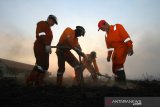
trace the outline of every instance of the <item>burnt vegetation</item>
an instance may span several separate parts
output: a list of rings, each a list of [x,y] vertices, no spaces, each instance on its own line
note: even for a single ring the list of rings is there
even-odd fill
[[[1,78],[0,81],[0,99],[1,105],[5,106],[24,107],[76,107],[104,107],[104,97],[114,97],[112,96],[118,97],[116,96],[123,97],[143,97],[160,96],[160,82],[155,80],[151,81],[129,81],[127,82],[133,85],[134,83],[134,87],[122,88],[115,85],[111,86],[103,85],[100,86],[94,85],[91,86],[90,83],[86,83],[83,89],[82,93],[81,88],[73,86],[69,86],[65,85],[61,87],[58,87],[52,82],[49,80],[54,80],[52,76],[52,79],[45,80],[46,84],[45,86],[37,87],[27,87],[21,82],[15,78]]]
[[[104,80],[101,77],[97,83],[96,83],[91,80],[93,79],[88,76],[89,77],[85,77],[85,84],[83,88],[73,86],[74,82],[74,78],[72,77],[64,78],[64,82],[62,87],[57,87],[56,84],[56,77],[51,75],[50,73],[47,74],[44,83],[45,81],[45,86],[37,87],[27,87],[25,83],[27,75],[28,75],[32,68],[32,66],[30,66],[19,63],[17,65],[19,69],[18,70],[14,61],[14,63],[6,60],[2,60],[0,68],[0,74],[1,72],[0,81],[0,103],[1,107],[104,107],[104,98],[107,97],[156,97],[160,96],[160,82],[158,78],[154,79],[153,76],[148,76],[150,75],[146,74],[143,76],[144,80],[127,80],[127,85],[123,86],[123,85],[116,84],[114,80],[113,79],[109,80],[109,79]],[[2,63],[4,62],[5,64]]]

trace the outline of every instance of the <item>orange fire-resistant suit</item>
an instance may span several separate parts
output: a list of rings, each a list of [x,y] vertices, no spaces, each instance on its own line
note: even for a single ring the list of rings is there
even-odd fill
[[[58,64],[57,79],[57,85],[60,85],[58,86],[62,85],[63,78],[63,74],[65,71],[65,62],[66,60],[69,64],[70,65],[74,68],[75,72],[76,79],[78,83],[80,82],[79,78],[81,71],[81,67],[79,62],[76,57],[72,54],[70,50],[76,48],[74,47],[79,47],[80,49],[80,46],[78,42],[78,38],[75,35],[75,30],[72,30],[72,29],[68,27],[69,28],[66,28],[62,34],[58,43],[57,46],[70,47],[69,49],[65,49],[59,48],[56,50],[56,52],[58,59]]]
[[[82,61],[83,67],[82,66],[82,71],[86,70],[85,69],[85,68],[90,72],[92,77],[94,81],[97,81],[98,79],[97,74],[99,73],[99,69],[97,65],[96,58],[92,59],[94,58],[91,58],[90,54],[86,54]]]
[[[119,71],[124,70],[124,64],[126,59],[127,53],[129,48],[132,48],[132,42],[129,35],[122,25],[121,24],[117,24],[115,25],[111,25],[109,31],[105,37],[106,45],[108,49],[108,56],[112,57],[112,65],[113,63],[112,68],[114,74],[115,74]],[[113,51],[113,55],[112,53]]]
[[[34,43],[34,54],[36,59],[36,63],[32,71],[27,79],[27,83],[28,85],[32,85],[34,82],[36,85],[40,85],[43,80],[44,77],[47,70],[48,70],[49,64],[49,52],[48,54],[45,50],[45,46],[47,45],[51,45],[52,39],[53,37],[52,32],[50,27],[46,21],[41,21],[37,23],[36,34],[36,39]]]

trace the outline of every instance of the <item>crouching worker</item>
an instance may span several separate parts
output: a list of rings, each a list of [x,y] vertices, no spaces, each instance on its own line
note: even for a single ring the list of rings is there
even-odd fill
[[[37,86],[41,86],[42,83],[46,72],[47,72],[49,65],[49,55],[51,52],[51,45],[50,47],[52,40],[53,37],[52,32],[50,27],[55,25],[53,24],[58,24],[57,21],[57,20],[56,16],[52,15],[49,15],[47,21],[41,21],[37,23],[36,34],[36,39],[34,43],[34,54],[36,59],[36,63],[33,69],[27,79],[27,86],[31,86],[35,85]]]
[[[91,74],[91,76],[95,82],[98,80],[98,75],[101,75],[99,71],[99,69],[97,65],[96,58],[96,53],[97,52],[93,51],[89,54],[85,54],[85,55],[82,61],[82,66],[83,64],[82,70],[83,72],[86,68]]]
[[[63,75],[65,71],[65,61],[74,68],[75,72],[75,75],[76,81],[78,84],[79,86],[81,83],[83,78],[82,77],[82,72],[81,68],[80,63],[77,59],[71,52],[70,50],[72,49],[77,52],[77,53],[79,56],[83,56],[84,54],[81,50],[81,48],[78,42],[78,37],[86,35],[85,34],[85,29],[81,26],[77,26],[75,30],[74,30],[70,28],[69,27],[65,29],[61,36],[59,41],[57,45],[57,47],[67,47],[65,48],[57,48],[56,52],[58,59],[58,63],[57,80],[57,85],[60,86],[62,85],[63,77]]]

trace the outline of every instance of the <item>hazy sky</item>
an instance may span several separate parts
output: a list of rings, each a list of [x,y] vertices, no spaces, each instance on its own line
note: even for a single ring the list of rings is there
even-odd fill
[[[89,53],[94,49],[97,53],[97,61],[100,70],[103,74],[107,73],[112,76],[111,63],[106,62],[107,52],[104,37],[105,33],[100,31],[100,32],[97,31],[98,27],[97,26],[99,19],[105,19],[110,24],[114,24],[119,23],[123,25],[130,35],[134,43],[134,49],[135,53],[132,57],[128,57],[125,66],[127,77],[132,79],[137,78],[143,78],[146,73],[160,79],[160,51],[159,47],[160,41],[160,5],[160,0],[78,0],[46,0],[42,1],[36,0],[0,0],[0,57],[13,60],[31,64],[35,64],[35,60],[33,52],[33,45],[35,38],[35,33],[36,23],[41,20],[46,20],[49,14],[53,14],[57,16],[58,20],[58,26],[52,27],[54,37],[53,40],[52,45],[56,45],[63,31],[66,27],[70,27],[74,29],[76,25],[82,25],[86,30],[86,34],[84,38],[82,37],[78,39],[82,47],[84,52]],[[50,71],[56,73],[57,69],[57,59],[55,53],[55,49],[52,49],[53,52],[50,58]],[[67,66],[66,72],[72,73],[74,70]]]

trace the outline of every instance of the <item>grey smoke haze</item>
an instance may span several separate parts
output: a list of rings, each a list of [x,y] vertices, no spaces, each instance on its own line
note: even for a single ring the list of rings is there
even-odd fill
[[[143,78],[143,74],[144,76],[147,72],[147,76],[148,75],[152,76],[158,79],[160,79],[160,56],[159,58],[160,52],[160,48],[159,50],[160,42],[160,36],[159,38],[160,33],[158,29],[153,30],[155,31],[151,31],[149,32],[147,31],[143,33],[141,37],[139,37],[139,41],[137,43],[135,40],[135,46],[134,48],[135,52],[134,56],[127,61],[127,65],[126,68],[127,68],[129,73],[128,74],[129,77],[132,78],[136,77],[137,78]]]
[[[157,30],[153,31],[149,30],[151,31],[145,31],[141,33],[137,33],[137,36],[131,36],[132,39],[134,43],[134,49],[135,53],[132,57],[127,57],[127,60],[125,66],[126,74],[129,79],[144,79],[144,75],[150,75],[147,77],[153,76],[153,78],[160,79],[160,56],[159,58],[160,52],[159,46],[160,42],[160,36],[159,38],[160,32]],[[33,64],[35,63],[35,60],[33,50],[33,46],[34,40],[30,39],[25,36],[18,33],[12,33],[4,32],[6,33],[1,33],[0,38],[0,57],[12,60],[14,60],[26,63]],[[93,50],[97,51],[97,62],[99,66],[100,72],[104,73],[102,74],[108,73],[106,74],[112,75],[111,67],[111,62],[109,63],[106,61],[107,51],[104,40],[104,36],[103,35],[96,38],[93,38],[89,36],[85,38],[81,38],[79,41],[84,51],[84,52],[89,53]],[[55,52],[54,54],[55,50],[54,48],[52,54],[50,57],[50,67],[49,71],[54,72],[52,73],[56,75],[57,67],[57,58]],[[74,70],[68,65],[67,64],[65,75],[67,76],[72,75],[74,74]],[[87,75],[89,74],[88,71],[83,72]],[[92,41],[87,41],[90,40]],[[58,41],[53,41],[56,42]]]
[[[89,53],[94,50],[97,52],[97,61],[100,70],[103,74],[107,73],[112,76],[111,65],[111,61],[109,64],[106,60],[107,52],[106,45],[104,39],[104,33],[97,31],[97,24],[99,20],[103,19],[107,20],[111,24],[120,23],[126,28],[132,39],[134,43],[134,48],[135,54],[127,59],[125,66],[126,73],[128,78],[135,79],[139,79],[143,78],[143,74],[153,75],[156,79],[160,77],[159,71],[160,69],[160,57],[159,59],[160,51],[159,47],[160,39],[160,20],[159,22],[160,16],[159,12],[160,8],[160,0],[131,0],[133,1],[125,0],[120,0],[115,2],[114,0],[103,0],[103,2],[97,1],[90,2],[89,0],[81,1],[75,1],[75,0],[71,3],[65,0],[61,1],[57,1],[47,0],[39,2],[40,1],[28,1],[18,0],[14,1],[4,0],[0,0],[0,14],[1,19],[0,22],[0,57],[18,61],[31,64],[35,64],[35,60],[33,52],[33,43],[35,39],[35,27],[37,22],[41,20],[45,20],[49,14],[53,14],[57,16],[59,22],[58,26],[53,27],[54,36],[52,45],[56,45],[63,30],[67,27],[75,28],[76,25],[82,25],[86,30],[86,34],[84,38],[80,38],[80,43],[85,53]],[[50,58],[50,71],[56,74],[57,68],[57,60],[54,48]],[[67,65],[66,68],[66,75],[68,73],[73,74],[73,69]],[[62,9],[60,5],[64,6]],[[78,15],[81,14],[81,17]]]
[[[31,62],[31,58],[34,58],[31,56],[34,56],[32,51],[33,49],[32,50],[33,41],[31,41],[31,40],[27,38],[23,35],[16,33],[18,34],[11,33],[7,32],[9,33],[4,32],[6,33],[1,33],[0,36],[0,44],[1,42],[0,49],[0,56],[1,58],[5,58],[7,59],[19,61],[27,63],[27,62],[29,63]]]

